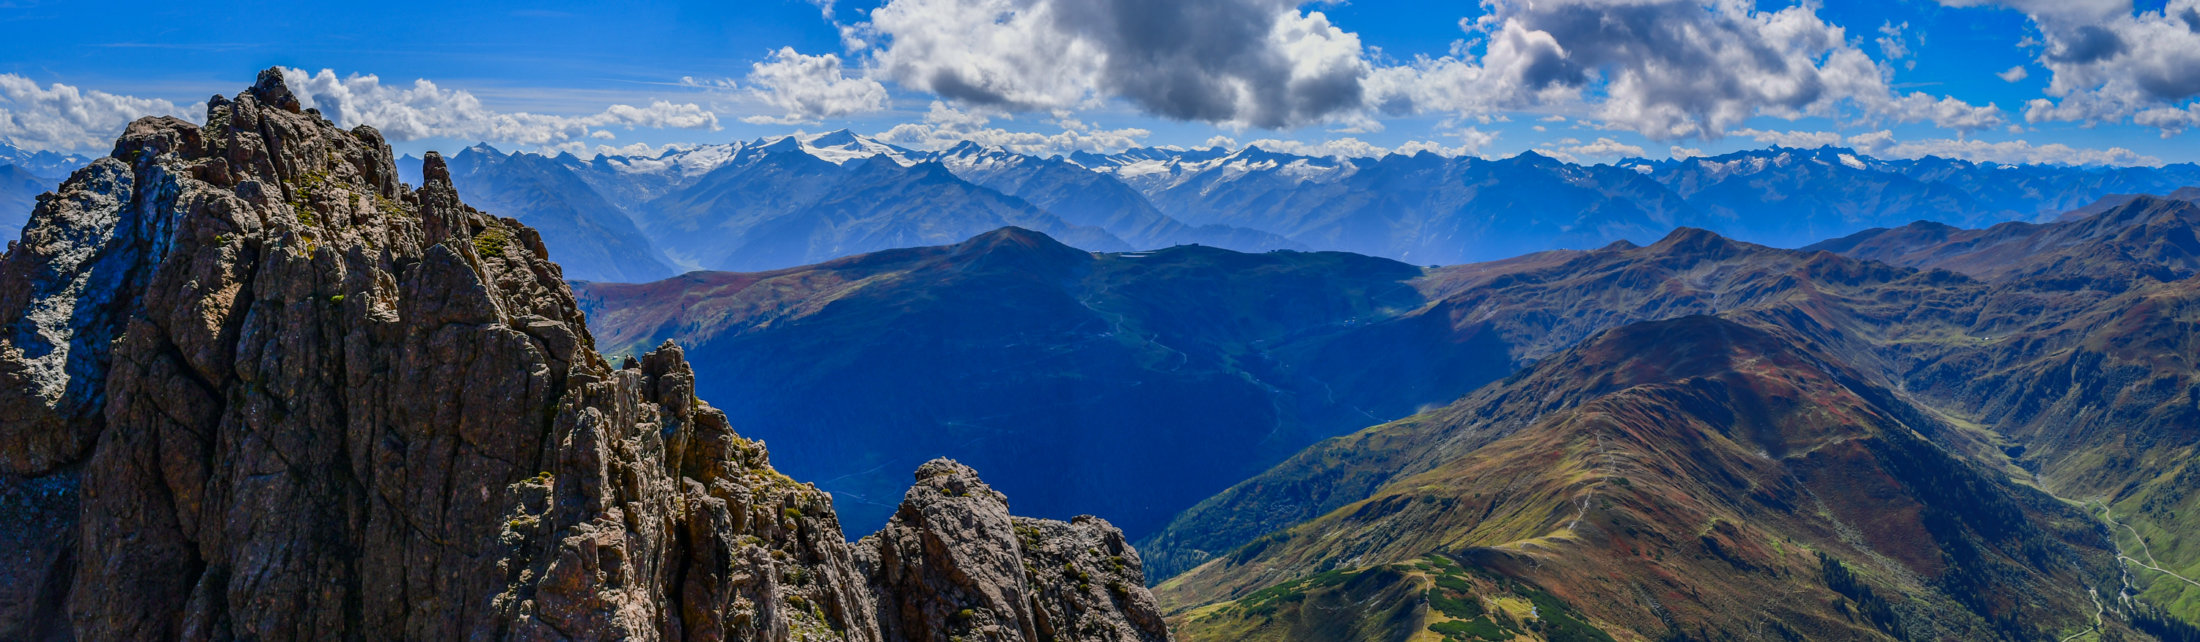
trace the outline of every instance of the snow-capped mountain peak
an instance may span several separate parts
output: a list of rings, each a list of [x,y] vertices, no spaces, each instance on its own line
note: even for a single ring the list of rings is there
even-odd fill
[[[704,145],[682,149],[669,149],[655,158],[620,156],[597,156],[594,162],[608,167],[618,174],[636,174],[659,175],[668,179],[685,179],[698,177],[730,162],[750,144],[736,142],[727,144]]]
[[[918,162],[911,150],[880,142],[874,139],[858,135],[844,129],[817,135],[788,137],[799,141],[802,151],[835,164],[845,164],[850,161],[883,156],[903,166],[912,166]]]
[[[89,164],[93,159],[75,154],[63,154],[51,151],[29,152],[12,147],[4,143],[0,143],[0,166],[12,165],[37,176],[57,178],[65,177],[75,170]]]
[[[1010,169],[1022,166],[1029,162],[1043,160],[1038,157],[1015,153],[996,146],[982,144],[971,141],[965,141],[943,151],[922,155],[923,160],[939,162],[958,174],[980,173]]]
[[[919,160],[914,152],[844,130],[819,134],[785,136],[670,150],[654,158],[626,156],[598,156],[595,162],[609,167],[619,174],[651,174],[677,181],[696,178],[732,163],[761,154],[799,152],[839,165],[876,156],[884,156],[903,166],[912,166]]]

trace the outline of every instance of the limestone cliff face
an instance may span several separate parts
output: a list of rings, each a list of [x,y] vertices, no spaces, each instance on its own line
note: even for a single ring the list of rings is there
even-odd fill
[[[428,155],[419,189],[400,184],[389,148],[372,128],[340,129],[299,104],[272,69],[244,94],[211,100],[204,126],[162,117],[133,123],[113,150],[44,199],[0,266],[0,639],[502,639],[923,640],[962,624],[957,611],[903,608],[980,594],[1001,640],[1165,639],[1136,559],[1117,531],[1094,519],[1067,524],[1006,517],[1006,503],[902,509],[928,515],[855,546],[844,541],[828,496],[773,471],[761,444],[740,438],[722,414],[695,398],[693,372],[675,345],[615,366],[599,356],[561,273],[532,229],[464,206],[439,156]],[[980,558],[1006,570],[939,584],[925,573]],[[966,467],[952,474],[982,488]]]

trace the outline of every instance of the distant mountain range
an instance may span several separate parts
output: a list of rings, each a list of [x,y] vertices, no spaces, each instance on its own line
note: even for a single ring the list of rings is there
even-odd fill
[[[71,172],[91,162],[89,158],[46,151],[27,152],[0,143],[0,238],[14,239],[28,220],[37,196],[53,189]]]
[[[461,151],[447,162],[455,184],[467,185],[466,198],[479,209],[502,215],[521,213],[541,233],[547,246],[557,248],[560,261],[581,272],[567,277],[630,281],[656,280],[676,274],[659,251],[621,208],[609,201],[573,171],[552,159],[526,154],[501,154],[492,148],[481,146]]]
[[[2200,183],[2200,165],[2126,168],[1991,164],[1939,158],[1883,161],[1840,148],[1750,150],[1721,156],[1581,165],[1530,153],[1498,160],[1421,153],[1370,158],[1322,158],[1263,150],[1137,148],[1114,154],[1026,155],[969,142],[938,151],[911,150],[845,131],[675,149],[655,157],[512,154],[481,144],[450,157],[457,186],[485,210],[538,228],[572,280],[640,282],[695,269],[754,271],[792,267],[891,248],[949,244],[1004,226],[1023,227],[1092,251],[1147,250],[1194,244],[1253,252],[1275,249],[1347,251],[1425,265],[1486,261],[1547,249],[1592,249],[1622,240],[1645,245],[1680,227],[1707,229],[1734,239],[1793,248],[1867,229],[1925,221],[1964,227],[2053,219],[2066,212],[2090,213],[2140,194],[2163,194]],[[34,199],[88,158],[0,147],[0,233],[20,228]],[[420,183],[418,158],[398,163],[407,183]]]
[[[65,154],[49,151],[27,151],[12,147],[4,143],[0,143],[0,165],[14,166],[35,175],[60,179],[91,162],[91,158],[74,154]]]
[[[1026,155],[968,142],[938,151],[915,151],[843,131],[672,150],[656,157],[540,155],[473,147],[452,160],[460,189],[497,212],[538,226],[574,280],[634,281],[692,269],[756,271],[791,267],[884,249],[953,243],[1001,226],[1024,227],[1092,251],[1149,250],[1190,243],[1253,252],[1280,249],[1347,251],[1425,265],[1491,260],[1547,249],[1592,249],[1623,240],[1645,245],[1680,227],[1696,227],[1748,242],[1790,248],[1867,229],[1925,221],[1976,228],[2007,221],[2040,221],[2118,194],[2160,194],[2200,182],[2200,166],[2185,164],[2148,168],[2017,166],[1943,159],[1881,160],[1841,148],[1753,150],[1712,157],[1590,165],[1568,163],[1533,153],[1495,160],[1424,153],[1370,158],[1319,158],[1263,150],[1137,148],[1115,154]],[[416,174],[416,160],[399,165]]]

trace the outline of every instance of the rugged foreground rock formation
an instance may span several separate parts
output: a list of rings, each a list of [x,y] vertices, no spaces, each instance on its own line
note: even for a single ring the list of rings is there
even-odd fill
[[[920,467],[916,481],[887,527],[857,544],[857,560],[880,599],[880,626],[890,640],[1066,640],[1135,639],[1139,635],[1161,637],[1165,629],[1154,599],[1144,588],[1139,561],[1120,531],[1098,518],[1080,517],[1069,523],[1009,516],[1004,497],[979,480],[971,468],[939,459]]]
[[[401,184],[389,148],[371,127],[345,131],[300,106],[273,69],[235,99],[212,98],[204,126],[164,117],[133,122],[114,149],[43,200],[0,268],[0,639],[173,640],[251,639],[1156,640],[1167,638],[1134,552],[1111,525],[1086,517],[1069,524],[1008,517],[1006,501],[957,463],[928,463],[889,529],[854,546],[844,540],[828,496],[771,469],[762,445],[739,437],[722,414],[695,398],[693,371],[671,344],[616,367],[601,358],[564,281],[533,229],[464,206],[440,157],[428,156],[418,191]]]

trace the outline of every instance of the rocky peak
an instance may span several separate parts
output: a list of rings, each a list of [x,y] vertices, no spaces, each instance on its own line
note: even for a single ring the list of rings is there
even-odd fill
[[[840,129],[819,136],[808,143],[812,146],[819,147],[835,147],[855,145],[860,142],[857,136],[852,132],[846,129]]]
[[[798,153],[802,151],[802,143],[792,136],[785,136],[766,142],[760,140],[750,148],[760,153]]]
[[[1141,562],[1116,528],[1088,515],[1068,523],[1012,517],[1005,496],[989,487],[967,466],[944,459],[927,462],[916,473],[916,481],[885,529],[858,542],[858,561],[880,598],[878,619],[888,638],[920,641],[975,640],[1166,640],[1168,635],[1155,601],[1138,586],[1143,577]]]
[[[1678,227],[1649,248],[1660,253],[1708,260],[1727,257],[1742,251],[1742,246],[1716,233],[1704,229],[1689,227]]]
[[[503,158],[507,155],[500,150],[486,142],[480,142],[461,150],[460,155],[466,155],[470,154],[498,158]],[[569,156],[570,152],[561,152],[560,156]]]
[[[299,113],[301,103],[286,85],[281,68],[270,68],[259,72],[254,85],[247,90],[248,94],[262,104],[294,113]]]
[[[1042,233],[1024,228],[1009,226],[984,233],[953,246],[951,262],[965,270],[1014,272],[1037,276],[1058,277],[1093,262],[1093,254],[1064,244]]]
[[[672,344],[615,367],[600,357],[560,270],[532,228],[464,205],[440,154],[425,154],[420,188],[400,184],[390,150],[373,128],[340,129],[300,103],[272,68],[236,97],[209,99],[206,125],[155,117],[131,123],[113,150],[44,198],[0,265],[0,417],[0,505],[0,639],[599,639],[890,640],[950,623],[901,617],[882,630],[878,605],[923,602],[861,572],[825,494],[773,471],[762,444],[741,438],[722,414],[695,396],[694,372]],[[1038,607],[1020,598],[1019,640],[1065,621],[1110,623],[1155,620],[1133,553],[1123,548],[1123,593],[1102,598],[1013,572],[962,585],[982,595],[1046,596]],[[995,494],[1000,519],[1042,531],[1072,557],[1122,540],[1105,522],[1015,521]],[[1015,529],[983,528],[925,555],[974,560],[1023,549]]]

